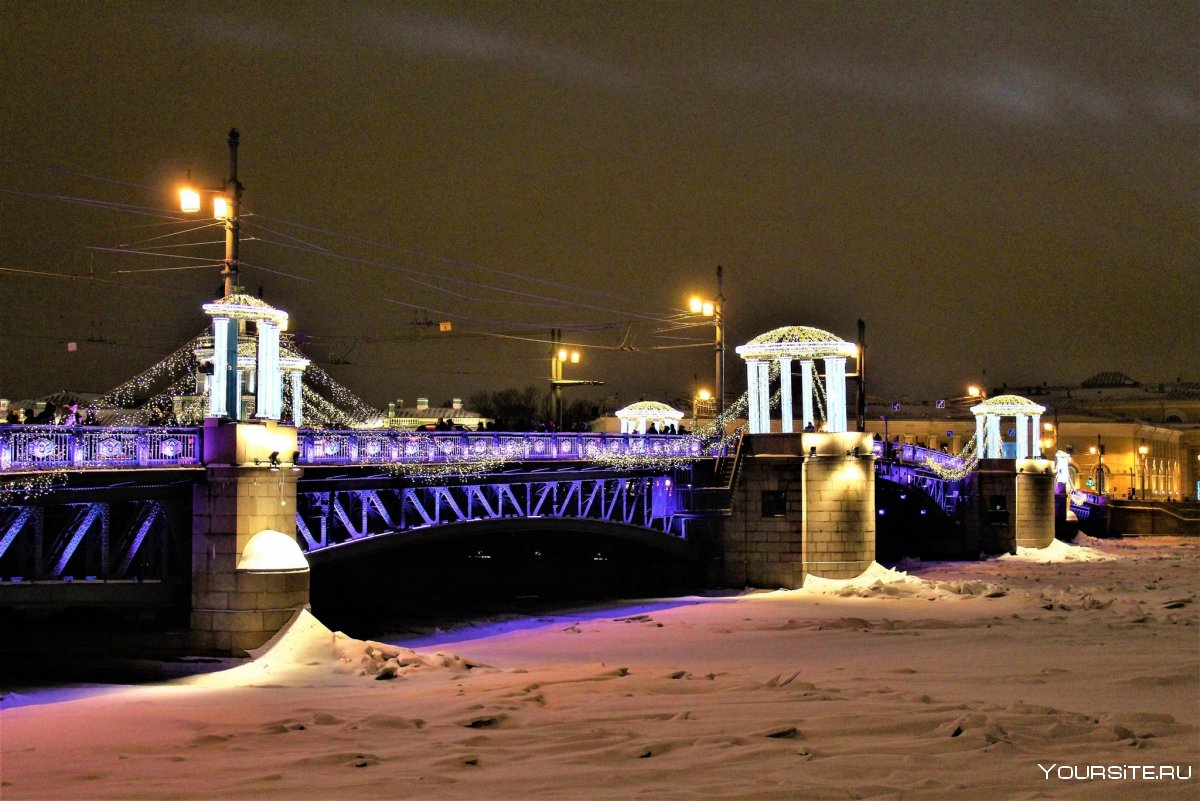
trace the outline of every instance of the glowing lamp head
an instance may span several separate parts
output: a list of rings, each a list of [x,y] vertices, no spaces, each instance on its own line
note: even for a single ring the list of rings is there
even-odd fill
[[[703,307],[703,301],[698,297],[692,297],[689,302],[689,308],[692,314],[701,314]]]
[[[1145,456],[1149,450],[1147,446],[1143,445],[1144,446],[1139,446],[1138,451],[1142,456]]]
[[[183,212],[190,213],[195,213],[199,211],[201,206],[199,193],[190,187],[184,187],[179,190],[180,196],[180,207]]]
[[[982,392],[981,388],[976,385],[970,385],[967,389],[968,396],[973,397],[977,397],[981,396]]]
[[[558,360],[564,362],[568,360],[569,355],[567,349],[563,348],[558,350],[557,356]]]
[[[1047,432],[1051,432],[1055,429],[1053,423],[1047,422],[1043,424],[1043,429]]]
[[[715,307],[713,302],[709,301],[702,302],[702,315],[708,317],[714,315],[715,311]]]
[[[570,362],[577,365],[580,361],[581,355],[579,351],[572,351],[570,355]]]
[[[227,198],[218,195],[214,199],[214,218],[223,220],[231,218],[231,205]]]
[[[712,396],[710,391],[706,389],[699,389],[698,396],[699,400],[704,401],[708,401]]]
[[[1097,447],[1093,445],[1089,447],[1089,453],[1093,455],[1097,453]]]

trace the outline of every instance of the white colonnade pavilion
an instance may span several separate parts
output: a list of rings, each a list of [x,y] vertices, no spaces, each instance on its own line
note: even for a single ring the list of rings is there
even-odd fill
[[[792,361],[800,361],[802,427],[808,430],[815,430],[814,399],[817,388],[814,384],[815,362],[819,359],[824,361],[825,431],[830,433],[845,432],[847,428],[846,383],[846,359],[857,357],[857,346],[821,329],[804,326],[786,326],[767,332],[736,348],[736,352],[746,361],[748,373],[748,419],[750,434],[770,433],[770,376],[772,363],[778,363],[780,380],[781,429],[785,434],[793,431]]]
[[[985,443],[983,458],[1002,458],[1001,418],[1008,416],[1014,417],[1016,442],[1015,459],[1041,458],[1041,417],[1046,408],[1020,396],[1007,394],[989,399],[970,408],[976,419],[976,449],[978,453],[981,443]]]
[[[651,401],[641,401],[618,410],[615,414],[621,424],[621,433],[625,434],[632,433],[644,434],[650,424],[654,424],[657,431],[661,433],[666,426],[673,425],[678,426],[684,415],[667,404]]]
[[[288,383],[291,394],[294,426],[301,427],[303,419],[302,376],[310,361],[301,357],[281,355],[280,334],[287,329],[288,314],[248,295],[232,294],[202,307],[213,320],[212,348],[198,347],[196,355],[202,362],[211,361],[213,369],[208,385],[208,417],[241,419],[241,401],[244,386],[253,386],[256,397],[254,416],[259,419],[280,420],[283,412],[283,385]],[[256,338],[244,336],[249,323],[255,324]]]

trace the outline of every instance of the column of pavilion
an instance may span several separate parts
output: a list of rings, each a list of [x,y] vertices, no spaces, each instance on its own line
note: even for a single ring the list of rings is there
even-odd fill
[[[254,416],[259,419],[278,420],[282,417],[283,386],[286,378],[292,396],[293,422],[298,428],[303,420],[302,375],[309,362],[301,357],[282,357],[280,350],[280,333],[287,326],[288,314],[248,296],[231,295],[219,301],[204,305],[204,309],[213,319],[213,373],[210,383],[208,417],[241,420],[242,367],[255,370],[256,407]],[[254,356],[244,360],[239,358],[240,329],[243,322],[255,322],[257,333]]]
[[[820,329],[796,326],[772,330],[735,349],[747,363],[748,408],[750,434],[770,432],[770,378],[772,362],[778,362],[780,379],[781,430],[785,433],[793,433],[794,401],[792,375],[792,362],[799,359],[801,380],[800,393],[802,427],[815,427],[813,378],[817,359],[824,361],[826,413],[825,432],[847,431],[846,385],[846,359],[857,354],[856,346]]]
[[[1007,416],[1015,417],[1016,459],[1041,458],[1041,417],[1046,408],[1024,398],[1014,395],[1001,395],[970,408],[976,419],[976,444],[984,443],[984,458],[1003,458],[1001,428],[1001,418]]]

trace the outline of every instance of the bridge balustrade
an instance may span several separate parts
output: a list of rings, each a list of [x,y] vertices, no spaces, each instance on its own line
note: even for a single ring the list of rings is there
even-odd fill
[[[874,445],[876,456],[881,457],[889,453],[898,461],[920,465],[924,465],[931,462],[939,467],[952,470],[960,469],[963,465],[962,458],[944,451],[907,443],[888,443],[877,440]]]
[[[17,426],[0,426],[0,471],[56,469],[162,467],[199,465],[202,451],[200,430],[195,428],[21,425]]]
[[[343,465],[393,462],[406,463],[443,463],[483,459],[495,459],[509,461],[592,460],[605,456],[670,457],[696,458],[706,455],[703,440],[687,435],[658,435],[570,433],[450,432],[418,432],[395,430],[328,430],[306,429],[299,433],[298,441],[301,465]]]

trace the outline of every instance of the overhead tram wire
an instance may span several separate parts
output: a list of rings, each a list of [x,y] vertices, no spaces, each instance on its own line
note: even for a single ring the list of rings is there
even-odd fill
[[[374,260],[346,256],[305,241],[304,246],[289,246],[282,243],[268,243],[280,247],[289,247],[306,252],[382,268],[408,275],[417,275],[476,286],[490,291],[517,295],[547,302],[615,314],[636,319],[661,320],[660,316],[607,307],[517,290],[482,282],[398,266]],[[315,231],[351,241],[431,259],[454,265],[540,284],[623,300],[632,300],[627,297],[571,285],[564,283],[478,265],[462,260],[458,260],[389,245],[292,222],[280,218],[262,217],[276,222]],[[38,193],[6,189],[1,190],[9,193],[79,204],[106,209],[162,217],[172,221],[176,220],[174,213],[147,207],[48,193]],[[94,248],[100,250],[137,252],[118,248]],[[435,291],[448,292],[443,288],[430,286]]]
[[[483,281],[462,278],[391,264],[377,260],[352,257],[263,226],[263,230],[296,241],[295,245],[254,238],[266,244],[384,269],[409,276],[409,280],[434,291],[473,303],[499,303],[512,305],[561,307],[568,306],[614,314],[627,318],[668,322],[662,316],[636,312],[508,288]],[[326,234],[350,241],[490,273],[548,286],[628,301],[628,297],[475,264],[465,261],[398,247],[261,215],[247,215]],[[176,219],[173,213],[147,207],[47,193],[35,193],[4,190],[17,194],[91,206],[104,209],[157,216],[167,219],[162,225],[191,223],[189,219]],[[493,292],[515,295],[534,300],[518,300],[510,298],[475,298],[437,285],[415,280],[414,275],[426,276],[440,281],[464,284]],[[522,328],[555,327],[578,329],[578,324],[556,322],[552,325],[545,323],[527,323],[442,312],[446,316],[484,324],[514,326]],[[129,253],[167,258],[196,258],[145,250],[135,250],[127,246],[115,248],[92,247],[96,251]],[[298,275],[261,266],[247,264],[251,268],[299,280],[313,280]],[[213,223],[148,239],[142,242],[182,235],[216,225]],[[137,272],[168,271],[174,268],[146,269],[118,271],[114,274],[128,274]],[[429,305],[389,300],[416,309],[426,309]],[[625,350],[624,346],[612,348],[587,343],[586,347]],[[488,336],[506,336],[497,332],[480,332]],[[108,281],[117,286],[129,286],[121,282]],[[190,243],[184,246],[198,245],[202,243]]]
[[[294,226],[358,243],[395,251],[460,267],[465,267],[504,276],[571,290],[576,292],[581,291],[611,298],[616,300],[629,301],[634,298],[597,290],[592,290],[565,283],[479,265],[465,260],[452,258],[342,234],[332,231],[289,221],[279,218],[263,217],[272,221]]]
[[[247,218],[257,216],[274,222],[324,234],[345,240],[506,277],[583,293],[629,302],[630,297],[476,264],[467,261],[400,247],[278,218],[248,213]],[[416,274],[475,286],[493,291],[516,294],[562,305],[570,305],[595,311],[603,311],[637,319],[658,320],[660,316],[604,307],[514,290],[492,284],[401,267],[371,260],[356,259],[333,252],[321,246],[279,232],[278,234],[304,243],[307,247],[297,249],[410,274]],[[191,222],[185,218],[177,218],[174,213],[148,207],[83,198],[51,193],[39,193],[8,189],[0,189],[9,193],[84,205],[113,210],[164,217],[170,222]],[[107,183],[152,191],[152,187],[69,170],[53,166],[32,164],[6,158],[10,162],[43,168]],[[282,247],[288,247],[279,243],[269,243]],[[436,291],[446,291],[431,286]]]
[[[156,217],[169,220],[177,220],[181,222],[194,222],[180,219],[174,213],[160,209],[132,204],[98,200],[51,193],[31,192],[0,187],[0,192],[33,198],[60,201],[70,204],[87,206],[101,209]]]
[[[116,281],[95,276],[81,275],[71,275],[46,271],[39,271],[5,267],[0,267],[0,272],[12,274],[84,281],[91,283],[110,285],[120,288],[134,290],[141,292],[160,292],[177,295],[194,296],[194,292],[185,289]]]
[[[279,243],[272,243],[278,246],[326,256],[356,264],[381,268],[409,276],[418,275],[437,279],[441,281],[465,284],[485,289],[489,291],[521,296],[549,302],[557,306],[564,305],[644,320],[662,321],[661,316],[633,312],[623,309],[617,309],[513,289],[506,287],[411,268],[407,268],[373,259],[367,259],[340,254],[332,251],[322,251],[309,248]],[[435,291],[451,294],[451,291],[441,287],[426,285]],[[489,297],[485,302],[493,303],[501,301]]]

